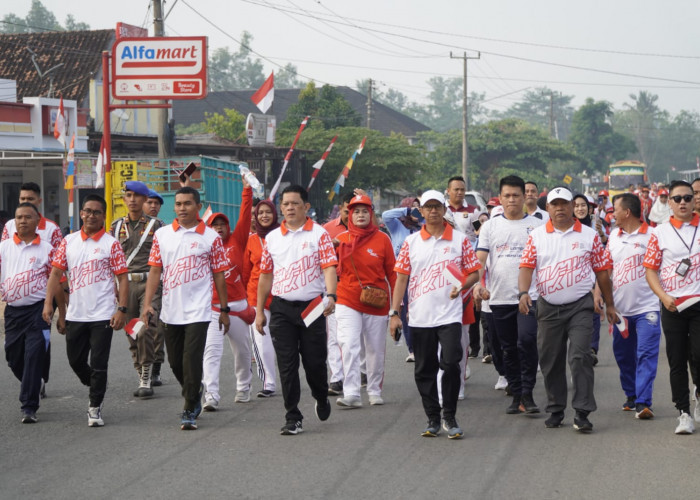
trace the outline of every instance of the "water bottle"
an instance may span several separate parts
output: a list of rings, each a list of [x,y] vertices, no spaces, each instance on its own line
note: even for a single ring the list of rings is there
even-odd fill
[[[246,164],[240,164],[239,167],[239,171],[242,177],[244,177],[252,189],[253,191],[254,197],[260,199],[264,198],[265,193],[265,189],[264,187],[250,170]]]

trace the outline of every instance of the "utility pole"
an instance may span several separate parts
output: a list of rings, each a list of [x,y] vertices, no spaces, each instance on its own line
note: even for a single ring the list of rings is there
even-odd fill
[[[373,81],[371,78],[368,81],[367,106],[367,114],[366,127],[371,130],[371,125],[372,103]]]
[[[480,59],[480,52],[477,53],[477,57],[468,57],[465,51],[462,56],[453,56],[452,52],[450,52],[450,58],[455,59],[463,59],[463,121],[462,154],[462,176],[465,181],[465,186],[467,190],[469,189],[468,166],[468,129],[467,98],[468,94],[467,87],[467,59]]]
[[[158,152],[159,158],[167,158],[172,156],[174,152],[172,146],[170,138],[170,129],[168,121],[168,108],[163,108],[156,111],[158,118]],[[165,36],[162,6],[162,0],[153,0],[154,26],[154,37],[160,37]],[[167,101],[157,101],[160,103],[167,103]]]

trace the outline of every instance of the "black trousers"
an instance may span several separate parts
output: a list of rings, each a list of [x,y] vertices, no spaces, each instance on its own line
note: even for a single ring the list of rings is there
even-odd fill
[[[537,342],[537,322],[534,304],[528,315],[524,315],[519,312],[518,305],[490,305],[498,339],[502,348],[505,374],[512,393],[516,395],[532,393],[535,385],[538,361]]]
[[[681,312],[670,312],[661,304],[661,319],[662,327],[666,340],[666,350],[670,371],[670,381],[673,401],[678,411],[689,412],[690,404],[688,378],[688,364],[691,363],[691,373],[700,373],[700,304],[696,304]]]
[[[477,309],[471,300],[467,306],[468,307],[474,307],[475,322],[469,325],[469,354],[475,357],[479,353],[481,346],[480,342],[481,338],[480,326],[481,322],[481,311]],[[486,350],[486,339],[484,339],[484,353]]]
[[[443,403],[442,410],[444,418],[455,416],[459,392],[461,371],[459,364],[464,354],[461,344],[461,330],[462,326],[459,322],[427,328],[412,327],[415,359],[414,376],[426,415],[431,420],[440,418],[441,409],[438,397],[437,382],[438,369],[443,369],[442,388]],[[438,357],[438,345],[442,346],[439,359]]]
[[[102,404],[106,390],[108,365],[113,331],[109,320],[92,322],[80,322],[68,321],[66,325],[66,347],[69,364],[82,383],[90,388],[89,397],[91,407],[97,407]]]
[[[21,383],[19,399],[23,410],[36,412],[39,407],[41,382],[50,335],[50,325],[43,321],[42,316],[44,301],[42,300],[34,304],[18,307],[7,305],[5,309],[5,353],[7,362],[13,373]]]
[[[184,410],[193,411],[200,397],[200,390],[202,382],[203,368],[203,357],[209,322],[199,322],[182,325],[167,324],[160,321],[158,327],[164,337],[168,355],[168,360],[171,368],[182,389],[181,393],[184,399]]]
[[[488,336],[489,346],[493,364],[499,376],[505,376],[505,371],[503,357],[503,350],[497,335],[496,332],[496,328],[492,312],[482,312],[482,318],[485,318],[487,325],[486,333]]]
[[[317,401],[323,403],[327,400],[328,386],[327,363],[327,343],[326,320],[324,316],[320,317],[307,328],[302,319],[301,314],[311,301],[288,301],[274,296],[270,306],[270,332],[277,359],[287,420],[301,421],[303,416],[298,407],[300,395],[299,361],[300,357],[313,398]]]

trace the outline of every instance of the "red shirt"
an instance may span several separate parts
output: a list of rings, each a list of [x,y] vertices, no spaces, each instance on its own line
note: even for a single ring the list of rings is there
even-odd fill
[[[385,307],[381,309],[365,305],[360,302],[361,287],[360,280],[364,286],[370,285],[385,290],[390,297],[389,285],[394,289],[396,278],[396,274],[394,270],[395,260],[393,248],[390,238],[381,231],[377,231],[372,237],[360,246],[356,247],[352,255],[352,259],[348,259],[342,263],[339,269],[339,282],[337,288],[338,303],[363,313],[375,315],[388,315],[390,298]],[[347,231],[337,236],[342,243],[348,243],[352,241],[352,235]]]
[[[342,222],[340,217],[332,220],[323,225],[323,227],[328,233],[332,240],[342,233],[346,232],[349,229]]]
[[[259,279],[261,273],[260,268],[264,244],[264,239],[260,237],[256,232],[249,235],[249,236],[243,259],[243,272],[242,274],[243,280],[247,287],[248,304],[256,308],[257,304],[257,295]],[[268,309],[273,297],[269,295],[264,308]]]

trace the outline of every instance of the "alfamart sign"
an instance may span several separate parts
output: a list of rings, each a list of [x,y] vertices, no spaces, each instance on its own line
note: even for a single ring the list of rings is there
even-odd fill
[[[115,42],[112,49],[112,94],[114,98],[125,100],[169,99],[200,99],[205,97],[207,92],[207,77],[206,73],[207,53],[207,37],[166,37],[152,38],[122,38]]]

